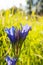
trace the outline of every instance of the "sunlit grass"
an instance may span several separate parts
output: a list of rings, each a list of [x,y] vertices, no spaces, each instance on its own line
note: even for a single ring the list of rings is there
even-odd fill
[[[1,65],[6,65],[6,64],[3,58],[2,58],[5,54],[6,56],[6,53],[9,49],[10,43],[9,39],[8,39],[6,34],[5,34],[4,30],[6,27],[11,28],[9,27],[14,26],[20,28],[20,23],[24,24],[23,25],[27,24],[32,27],[32,29],[29,33],[26,39],[23,44],[21,49],[21,53],[19,57],[19,62],[18,60],[17,65],[43,65],[43,16],[33,15],[33,13],[30,17],[30,15],[26,16],[26,15],[21,13],[21,12],[18,11],[18,12],[11,16],[9,15],[11,14],[6,13],[6,15],[1,17],[0,20],[0,58],[1,62],[0,60]],[[9,53],[8,51],[8,55],[13,56],[14,56],[14,54],[12,50],[12,47]]]

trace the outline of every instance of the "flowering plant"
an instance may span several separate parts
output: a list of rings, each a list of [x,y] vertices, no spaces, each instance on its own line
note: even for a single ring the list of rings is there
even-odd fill
[[[5,30],[5,31],[7,34],[11,42],[13,43],[18,42],[16,41],[22,39],[23,41],[26,37],[28,33],[31,29],[31,27],[27,25],[23,26],[22,26],[21,30],[16,30],[16,29],[13,25],[12,27],[8,29],[7,27]]]
[[[9,65],[16,65],[17,58],[10,58],[8,55],[5,59],[8,64]]]
[[[21,40],[24,41],[26,39],[26,37],[28,35],[28,32],[31,30],[31,26],[28,26],[27,24],[25,26],[22,26],[22,24],[21,24],[21,30],[20,29],[19,30],[15,28],[13,25],[11,28],[8,29],[8,28],[5,29],[5,31],[7,33],[7,35],[11,42],[12,43],[15,54],[16,57],[18,57],[18,52],[21,52],[17,50],[19,49],[19,43],[18,42],[21,41]],[[10,59],[10,57],[7,57],[6,60],[7,61],[8,65],[15,65],[15,59]],[[16,52],[15,52],[15,49],[16,49]],[[20,45],[22,44],[20,43]],[[21,49],[21,48],[20,48]],[[14,62],[13,61],[14,61]],[[14,63],[14,64],[13,64]]]

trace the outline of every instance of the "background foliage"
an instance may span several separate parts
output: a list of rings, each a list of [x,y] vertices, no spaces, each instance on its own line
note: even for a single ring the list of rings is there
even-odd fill
[[[3,56],[6,56],[7,51],[9,56],[10,55],[12,58],[14,55],[11,45],[10,44],[9,38],[8,40],[7,35],[4,31],[4,30],[6,27],[11,28],[9,27],[14,26],[20,28],[20,23],[24,24],[23,25],[27,24],[31,26],[32,26],[32,31],[29,32],[28,36],[27,36],[25,41],[24,41],[22,46],[21,51],[18,62],[17,61],[17,65],[43,65],[43,16],[34,15],[33,11],[32,14],[33,15],[30,15],[26,16],[26,15],[23,11],[19,11],[19,9],[14,15],[9,13],[11,12],[8,10],[7,10],[4,15],[5,16],[0,16],[0,65],[6,65],[6,63]],[[9,48],[10,46],[10,50],[9,52]]]

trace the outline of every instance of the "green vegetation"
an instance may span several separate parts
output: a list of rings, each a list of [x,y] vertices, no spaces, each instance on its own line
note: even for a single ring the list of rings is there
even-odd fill
[[[4,55],[5,57],[7,52],[9,56],[10,55],[12,58],[14,55],[11,45],[10,44],[9,38],[8,40],[7,35],[8,34],[5,34],[4,30],[6,27],[11,28],[9,27],[14,26],[20,28],[20,23],[24,24],[23,25],[27,24],[33,27],[32,28],[32,29],[29,33],[26,39],[23,43],[21,50],[21,51],[18,62],[17,61],[17,65],[43,65],[43,16],[39,17],[41,16],[33,15],[33,14],[30,16],[31,15],[27,16],[21,11],[17,11],[17,13],[15,13],[15,14],[11,16],[9,13],[9,11],[7,11],[4,16],[0,16],[0,65],[6,65],[6,63],[4,59],[5,58]],[[10,51],[9,49],[10,46]]]

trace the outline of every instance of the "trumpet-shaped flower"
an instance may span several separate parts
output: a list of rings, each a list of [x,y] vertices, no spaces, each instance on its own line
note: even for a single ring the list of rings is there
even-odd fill
[[[31,27],[27,25],[25,25],[24,27],[23,25],[22,32],[22,34],[25,30],[25,32],[29,32],[31,29]]]
[[[15,33],[15,29],[12,25],[12,28],[8,29],[7,27],[5,30],[5,31],[7,34],[11,42],[14,43],[16,40]]]
[[[10,58],[8,55],[5,59],[8,65],[16,65],[17,58]]]
[[[19,41],[20,39],[24,40],[26,37],[28,33],[31,29],[31,27],[27,25],[23,26],[22,25],[21,23],[21,27],[22,29],[21,30],[17,30],[12,26],[10,29],[6,28],[5,31],[7,34],[9,38],[12,43]]]
[[[23,39],[25,39],[28,33],[31,29],[31,27],[27,25],[26,25],[22,27],[22,29],[20,33],[20,37]]]

